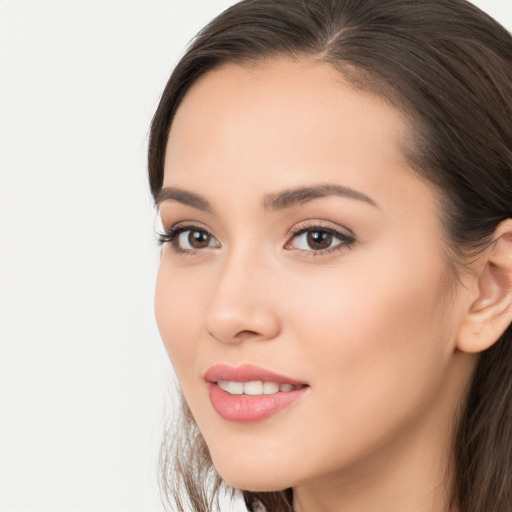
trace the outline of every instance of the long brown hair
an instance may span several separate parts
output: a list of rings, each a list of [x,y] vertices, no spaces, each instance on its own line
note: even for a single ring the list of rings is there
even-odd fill
[[[411,168],[438,187],[442,195],[441,214],[447,242],[456,269],[473,252],[488,244],[498,223],[512,216],[512,37],[501,25],[465,0],[245,0],[227,9],[198,34],[170,77],[152,122],[148,156],[150,188],[155,199],[162,186],[166,143],[174,115],[188,89],[201,76],[225,62],[245,63],[249,61],[282,56],[293,58],[304,56],[331,64],[353,84],[384,98],[401,111],[411,126],[410,140],[403,150]],[[510,326],[501,338],[481,355],[467,398],[456,418],[454,455],[455,471],[452,493],[452,507],[465,512],[510,512],[512,508],[512,330]],[[176,494],[179,509],[184,511],[187,500],[194,511],[212,510],[222,481],[213,468],[206,445],[185,404],[181,422],[171,456],[165,441],[162,452],[162,488]],[[259,502],[269,512],[292,511],[292,490],[261,493],[242,492],[248,509],[253,511]],[[186,488],[186,497],[180,497],[180,487]]]

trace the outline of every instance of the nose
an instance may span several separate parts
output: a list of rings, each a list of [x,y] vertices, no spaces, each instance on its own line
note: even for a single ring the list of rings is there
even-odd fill
[[[281,327],[277,306],[272,299],[274,289],[278,284],[271,279],[271,273],[264,265],[252,258],[234,255],[225,261],[219,275],[214,293],[206,315],[205,327],[211,337],[221,342],[235,344],[247,340],[262,341],[271,340],[279,334]]]

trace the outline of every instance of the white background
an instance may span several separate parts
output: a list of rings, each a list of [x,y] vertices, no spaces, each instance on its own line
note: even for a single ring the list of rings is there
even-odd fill
[[[134,1],[122,0],[84,0],[46,1],[0,0],[0,511],[160,511],[156,482],[156,458],[165,413],[170,407],[168,396],[170,368],[153,319],[153,286],[159,254],[153,235],[155,214],[147,186],[145,156],[150,120],[171,69],[188,41],[210,18],[231,4],[231,0]],[[512,0],[481,0],[476,3],[512,30]]]

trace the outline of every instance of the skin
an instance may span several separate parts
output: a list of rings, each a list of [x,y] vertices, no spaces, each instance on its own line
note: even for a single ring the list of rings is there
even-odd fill
[[[406,166],[400,148],[409,128],[401,114],[376,97],[353,88],[331,66],[310,61],[281,59],[244,66],[226,65],[203,76],[186,95],[173,122],[166,150],[164,185],[199,194],[211,205],[208,211],[172,198],[161,202],[159,209],[164,228],[193,223],[212,236],[209,246],[190,252],[177,241],[163,245],[155,302],[158,327],[186,399],[209,448],[216,470],[233,487],[256,491],[293,487],[297,511],[390,512],[445,512],[450,478],[450,455],[454,417],[472,374],[477,356],[457,350],[457,336],[469,305],[468,288],[451,274],[436,205],[436,190]],[[225,421],[213,409],[203,375],[208,368],[217,363],[256,365],[308,383],[309,388],[300,400],[262,422],[240,424]],[[282,208],[265,209],[267,196],[291,189],[324,184],[349,187],[371,200],[333,195]],[[332,228],[355,240],[333,239],[329,251],[310,248],[305,235],[296,236],[290,230]]]

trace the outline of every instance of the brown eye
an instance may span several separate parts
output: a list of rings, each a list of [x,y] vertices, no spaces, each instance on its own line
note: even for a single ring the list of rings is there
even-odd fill
[[[333,251],[351,247],[355,241],[354,237],[347,235],[337,230],[326,227],[312,226],[313,227],[303,229],[296,233],[287,244],[285,248],[290,249],[294,249],[310,253],[327,254]]]
[[[201,229],[193,228],[183,229],[175,235],[171,235],[170,241],[175,251],[180,252],[194,251],[208,248],[209,247],[220,247],[220,244],[217,239],[212,236],[209,232]]]
[[[190,230],[188,237],[188,242],[192,248],[196,249],[200,249],[206,247],[208,247],[211,239],[211,235],[205,232],[201,231],[194,230]]]
[[[311,231],[307,233],[307,243],[310,248],[314,250],[321,250],[330,248],[332,243],[333,236],[329,233],[322,231]]]

